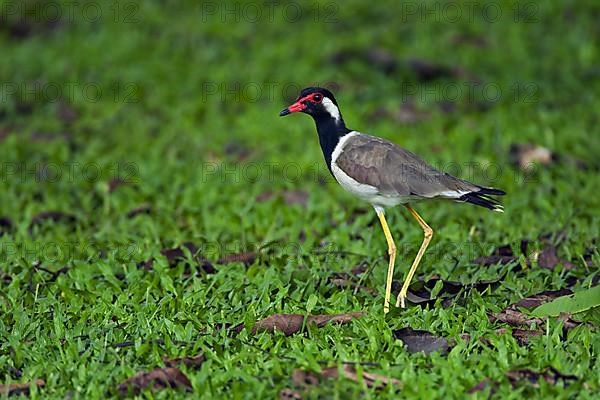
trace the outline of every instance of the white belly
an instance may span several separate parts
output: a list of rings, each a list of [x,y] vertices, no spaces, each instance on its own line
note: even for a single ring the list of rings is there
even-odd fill
[[[384,207],[389,207],[407,203],[412,200],[408,197],[396,196],[387,196],[379,193],[379,190],[373,186],[360,183],[355,180],[343,172],[336,164],[332,162],[332,171],[335,178],[344,189],[355,196],[373,205]]]

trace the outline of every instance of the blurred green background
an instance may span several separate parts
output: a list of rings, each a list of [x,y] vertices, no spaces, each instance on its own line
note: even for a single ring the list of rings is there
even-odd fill
[[[199,370],[185,370],[197,394],[242,398],[273,397],[290,384],[293,368],[315,369],[344,361],[380,362],[378,372],[402,380],[404,396],[459,397],[485,377],[499,382],[496,394],[518,396],[528,393],[565,396],[598,390],[598,331],[583,325],[563,337],[558,323],[527,347],[519,346],[510,335],[496,336],[499,325],[486,316],[527,295],[563,287],[571,277],[590,283],[598,268],[598,110],[600,106],[600,6],[592,2],[474,1],[457,2],[417,1],[198,2],[178,1],[0,1],[0,178],[0,274],[0,382],[46,381],[45,388],[32,390],[39,398],[102,397],[134,373],[163,365],[161,358],[204,353],[208,359]],[[437,233],[417,277],[441,277],[465,283],[501,276],[507,266],[477,267],[471,261],[506,243],[517,249],[523,239],[539,250],[539,236],[551,235],[562,259],[571,260],[576,268],[528,269],[507,276],[498,289],[485,294],[471,293],[466,304],[393,312],[386,320],[381,311],[386,266],[384,237],[370,208],[344,193],[327,173],[311,118],[295,115],[279,119],[278,112],[293,101],[303,86],[322,85],[334,90],[348,127],[390,139],[452,174],[507,190],[504,216],[450,202],[416,206]],[[368,315],[346,327],[333,326],[288,338],[278,335],[255,336],[245,331],[233,339],[217,327],[255,321],[274,313],[339,313],[364,310]],[[463,333],[493,342],[489,347],[462,342],[447,356],[409,355],[390,332],[406,325],[454,338]],[[185,265],[170,266],[160,249],[177,247],[191,241],[210,262],[238,252],[259,252],[256,261],[216,264],[217,274],[188,274]],[[396,277],[399,283],[420,242],[421,230],[398,209],[389,212],[399,251]],[[512,386],[503,373],[524,365],[538,370],[550,366],[579,378],[569,385]],[[303,393],[309,397],[376,396],[375,390],[341,378]],[[330,273],[345,273],[363,262],[375,266],[364,282],[376,295],[331,286]],[[540,146],[554,156],[526,169],[519,167],[518,145]],[[377,395],[398,396],[398,388],[387,388]],[[184,392],[169,390],[156,396],[185,396]],[[156,257],[153,268],[142,269],[139,264]],[[135,343],[122,349],[114,345],[127,341]]]

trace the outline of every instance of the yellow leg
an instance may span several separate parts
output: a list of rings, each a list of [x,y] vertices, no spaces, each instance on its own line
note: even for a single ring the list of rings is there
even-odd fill
[[[420,248],[404,282],[396,302],[396,307],[401,306],[403,309],[405,306],[405,301],[410,283],[425,251],[426,250],[433,235],[433,230],[427,224],[419,215],[410,205],[406,205],[406,207],[422,228],[424,232],[424,238]]]
[[[386,221],[383,208],[375,207],[375,210],[378,216],[384,232],[387,241],[389,258],[389,262],[386,285],[384,305],[384,314],[387,314],[389,311],[389,305],[391,294],[392,281],[393,277],[394,266],[396,255],[396,247],[394,242],[390,231]]]

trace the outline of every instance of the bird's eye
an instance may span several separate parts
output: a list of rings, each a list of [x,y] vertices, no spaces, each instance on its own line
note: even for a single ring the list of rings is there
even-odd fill
[[[320,94],[316,94],[313,96],[313,100],[317,103],[319,103],[323,100],[323,96]]]

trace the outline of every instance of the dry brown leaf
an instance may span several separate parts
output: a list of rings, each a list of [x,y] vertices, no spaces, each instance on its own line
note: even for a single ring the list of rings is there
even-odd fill
[[[15,395],[28,395],[30,391],[31,386],[36,386],[39,388],[43,388],[45,385],[45,381],[38,379],[32,382],[22,383],[0,384],[0,395],[12,396]]]
[[[557,318],[558,321],[562,321],[563,323],[563,328],[564,330],[568,330],[573,328],[581,324],[581,322],[573,320],[571,314],[567,313],[561,313]]]
[[[77,111],[68,103],[61,99],[58,103],[56,113],[57,117],[62,121],[68,124],[70,124],[76,121],[78,117]]]
[[[10,128],[6,127],[0,127],[0,141],[1,141],[8,137],[12,132]]]
[[[522,346],[528,344],[531,337],[537,337],[542,335],[544,333],[540,330],[530,330],[516,329],[512,329],[512,335],[518,343]]]
[[[225,144],[224,149],[224,154],[232,158],[235,162],[240,163],[248,159],[252,154],[252,150],[245,144],[240,141],[233,140]]]
[[[517,387],[521,383],[526,382],[530,384],[535,388],[539,388],[539,382],[541,379],[545,380],[548,384],[555,385],[560,381],[567,383],[578,379],[576,376],[563,374],[552,367],[550,367],[538,372],[526,368],[506,372],[505,375],[513,387]],[[489,378],[485,378],[476,385],[471,388],[467,393],[472,394],[485,390],[487,387],[491,387],[491,395],[493,395],[500,383]]]
[[[190,357],[184,357],[172,359],[163,358],[166,367],[177,367],[182,364],[189,368],[198,368],[203,364],[206,359],[203,353],[199,355]]]
[[[527,252],[529,240],[525,239],[521,240],[520,248],[521,252],[520,254],[525,257],[525,262],[528,267],[536,264],[543,268],[550,269],[554,269],[557,265],[562,264],[567,269],[572,269],[576,268],[575,264],[567,260],[562,259],[557,256],[557,247],[549,242],[554,237],[554,241],[559,243],[564,240],[563,233],[558,231],[558,233],[546,234],[539,236],[538,239],[544,246],[542,250],[533,252],[529,254]],[[520,256],[519,254],[514,254],[510,245],[504,245],[494,250],[493,254],[476,258],[473,263],[479,265],[487,266],[499,264],[507,264],[517,262]]]
[[[421,330],[414,330],[410,327],[406,327],[393,332],[395,338],[400,340],[407,346],[407,350],[411,353],[422,352],[429,354],[436,351],[440,351],[442,353],[446,353],[450,347],[449,343],[445,338],[437,336],[427,331]]]
[[[31,141],[38,142],[48,142],[58,140],[63,140],[69,142],[73,140],[72,134],[68,132],[44,131],[33,131],[30,136]],[[47,175],[52,172],[44,167],[50,167],[46,164],[41,162],[38,166],[37,174],[38,178],[40,179],[51,176],[56,177],[53,175]]]
[[[529,144],[511,144],[509,151],[509,158],[513,164],[518,165],[521,170],[528,171],[532,169],[536,165],[547,165],[553,163],[554,157],[553,152],[544,147],[538,145],[527,143]]]
[[[359,284],[356,277],[347,273],[333,273],[329,279],[330,283],[338,288],[347,289],[361,290],[371,295],[375,296],[378,293],[375,289]]]
[[[309,371],[299,369],[295,369],[292,374],[292,381],[295,387],[302,388],[311,386],[315,386],[319,384],[319,377],[315,374]]]
[[[320,382],[320,378],[338,379],[340,376],[338,366],[323,368],[319,374],[317,374],[297,369],[294,371],[292,379],[295,386],[303,388],[310,386],[317,386]],[[386,376],[362,371],[362,380],[367,387],[377,389],[382,389],[389,385],[396,385],[400,387],[401,383],[398,379]],[[360,382],[360,378],[353,366],[349,364],[344,364],[342,368],[342,377],[356,382]]]
[[[203,272],[209,274],[215,273],[217,272],[212,263],[201,255],[197,246],[190,242],[185,242],[182,246],[173,248],[165,248],[160,251],[162,255],[166,258],[168,263],[171,268],[175,267],[180,262],[185,262],[184,269],[184,275],[188,276],[192,274],[192,269],[198,270],[198,268]],[[152,258],[138,264],[138,267],[146,270],[152,270],[154,259]],[[189,251],[194,262],[193,264],[187,262],[187,259],[185,250]]]
[[[286,204],[290,205],[294,205],[296,204],[304,206],[308,203],[309,195],[307,191],[301,190],[289,190],[283,192],[283,197]]]
[[[537,336],[539,331],[532,329],[534,326],[539,327],[543,326],[543,319],[532,317],[520,311],[519,308],[534,308],[551,301],[559,297],[572,294],[571,289],[560,289],[552,291],[544,291],[522,299],[498,313],[490,315],[490,321],[501,321],[513,326],[528,326],[530,330],[523,330],[517,329],[515,334],[513,330],[513,337],[518,340],[520,344],[527,343],[528,338],[532,336]],[[569,315],[562,315],[560,319],[564,322],[563,327],[566,331],[580,324],[571,319]]]
[[[505,375],[514,387],[519,383],[525,381],[529,382],[535,387],[539,387],[539,380],[542,379],[554,386],[559,380],[566,381],[570,381],[579,379],[576,376],[563,374],[552,367],[550,367],[538,372],[528,369],[521,369],[512,371],[508,371]]]
[[[192,385],[186,375],[177,368],[171,367],[167,367],[165,368],[157,368],[149,372],[141,372],[132,377],[127,379],[118,385],[117,389],[120,395],[126,395],[130,393],[137,395],[141,393],[145,389],[149,388],[153,390],[159,390],[167,388],[181,388],[187,390],[192,390]]]
[[[560,290],[548,291],[544,291],[528,297],[522,299],[515,303],[514,306],[526,308],[530,308],[537,307],[544,303],[551,301],[559,297],[572,294],[572,291],[569,289],[558,289]]]
[[[401,383],[398,379],[382,375],[367,372],[363,371],[362,375],[364,381],[368,387],[379,389],[383,389],[388,385],[396,385],[400,387]],[[353,368],[347,364],[344,369],[346,373],[346,376],[350,378],[348,368]],[[356,372],[352,372],[353,376],[356,376]],[[352,380],[358,381],[358,376],[356,379],[352,378]]]
[[[289,388],[285,388],[280,391],[279,395],[279,399],[282,400],[302,400],[302,396],[297,392]]]
[[[439,64],[425,60],[416,58],[413,58],[406,61],[407,66],[411,70],[417,75],[417,79],[421,81],[428,81],[444,77],[452,76],[453,74],[452,69],[444,65]]]
[[[485,48],[489,46],[489,42],[487,38],[480,36],[472,35],[463,33],[459,33],[452,36],[452,42],[457,45],[470,45],[481,48]]]
[[[257,321],[252,330],[253,334],[264,331],[272,333],[276,331],[281,331],[284,335],[288,336],[298,332],[302,329],[302,325],[304,320],[304,316],[299,314],[274,314],[264,319]]]
[[[252,264],[256,259],[259,253],[253,252],[243,252],[231,254],[224,256],[217,261],[218,264],[226,264],[239,262],[243,263],[247,265]]]
[[[557,254],[557,250],[555,246],[548,245],[541,251],[534,256],[537,260],[539,266],[543,268],[550,269],[554,269],[557,265],[561,264],[567,269],[574,269],[575,265],[568,261],[560,259]]]
[[[257,195],[255,199],[257,203],[258,202],[263,202],[273,198],[275,192],[268,190]]]
[[[130,183],[129,182],[123,179],[119,178],[113,178],[107,182],[107,189],[109,193],[112,193],[118,189],[119,187],[128,185]]]
[[[12,14],[3,10],[0,27],[2,33],[6,32],[11,39],[18,40],[22,40],[34,35],[48,35],[59,28],[67,26],[65,19],[52,17],[48,18],[48,15],[40,14],[36,14],[36,7],[41,3],[34,3],[24,2],[18,6],[22,7],[21,12],[14,15],[21,15],[21,18],[6,18]]]
[[[287,336],[300,332],[303,326],[305,316],[300,314],[275,314],[257,321],[252,330],[253,335],[259,332],[268,332],[273,333],[279,330]],[[306,318],[306,325],[313,323],[320,328],[330,322],[335,323],[344,324],[349,322],[353,319],[361,316],[365,313],[359,312],[352,312],[354,313],[327,315],[311,315]]]
[[[518,256],[514,254],[510,245],[504,245],[495,249],[490,256],[483,256],[478,258],[473,261],[474,264],[486,266],[500,264],[508,264],[514,262],[518,260]]]
[[[464,284],[459,282],[443,280],[438,277],[433,277],[427,281],[417,280],[410,285],[407,298],[410,303],[424,306],[429,305],[433,307],[438,299],[443,299],[442,306],[445,308],[451,305],[459,293],[464,291],[475,290],[482,293],[490,287],[493,288],[499,285],[502,277],[497,278],[493,280],[480,281],[469,284]],[[439,283],[443,284],[436,297],[431,298],[430,293]],[[393,290],[400,290],[400,284],[397,282],[393,282]]]
[[[521,345],[525,345],[529,343],[529,338],[542,335],[544,331],[540,330],[530,330],[514,328],[510,329],[503,328],[499,328],[494,331],[496,335],[500,336],[505,334],[510,333],[513,338]],[[490,340],[482,338],[481,340],[488,345],[492,344],[488,341]]]
[[[490,255],[492,256],[484,256],[476,258],[472,263],[483,266],[489,266],[499,264],[503,264],[501,265],[512,263],[517,261],[519,258],[512,256]]]
[[[307,318],[307,325],[311,323],[316,324],[319,328],[325,325],[330,322],[335,323],[344,324],[350,322],[352,319],[361,317],[365,313],[361,312],[354,312],[350,313],[329,315],[312,315]]]
[[[385,49],[381,48],[370,48],[366,50],[364,56],[366,61],[375,68],[381,69],[384,72],[388,74],[393,72],[397,66],[397,62],[395,57],[392,53]]]
[[[499,321],[507,323],[513,326],[529,326],[531,329],[534,325],[539,327],[542,323],[542,319],[530,317],[529,316],[516,309],[514,306],[510,306],[503,311],[494,314],[489,318],[493,321]]]
[[[366,272],[367,272],[369,266],[368,263],[365,263],[363,262],[352,269],[351,272],[354,275],[360,275]]]
[[[484,390],[493,383],[489,378],[485,378],[470,389],[466,393],[471,394],[479,392]]]

